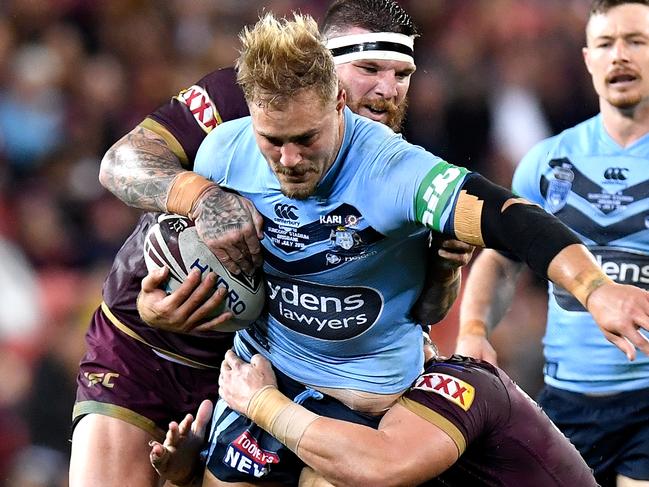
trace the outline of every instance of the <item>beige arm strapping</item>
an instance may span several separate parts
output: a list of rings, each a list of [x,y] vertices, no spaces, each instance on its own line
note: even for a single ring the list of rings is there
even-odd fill
[[[217,184],[191,171],[184,171],[175,176],[170,185],[166,199],[166,212],[190,217],[195,205],[205,192]]]
[[[295,403],[285,396],[274,386],[269,385],[264,387],[254,394],[249,403],[246,415],[259,426],[272,435],[291,450],[297,454],[300,441],[308,426],[320,416]]]

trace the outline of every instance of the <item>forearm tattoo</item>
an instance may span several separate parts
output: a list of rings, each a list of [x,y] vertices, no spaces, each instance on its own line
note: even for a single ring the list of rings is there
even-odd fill
[[[244,200],[232,193],[223,190],[219,188],[214,188],[213,190],[209,190],[199,206],[198,206],[196,215],[192,215],[196,220],[200,220],[200,226],[203,231],[203,238],[212,238],[233,231],[239,231],[246,224],[251,223],[250,209],[245,206]]]
[[[450,310],[459,293],[461,285],[460,273],[458,272],[454,279],[444,282],[434,282],[427,278],[426,285],[420,297],[413,307],[412,312],[416,320],[424,324],[432,324],[436,323],[444,318]]]
[[[106,154],[102,163],[103,176],[102,181],[105,187],[127,205],[146,210],[165,211],[166,196],[170,185],[174,177],[183,170],[180,161],[162,138],[153,132],[141,127],[137,127],[114,145]]]

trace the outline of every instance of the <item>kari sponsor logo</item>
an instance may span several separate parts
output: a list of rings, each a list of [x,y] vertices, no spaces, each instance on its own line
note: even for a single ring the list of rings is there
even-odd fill
[[[413,388],[434,393],[440,395],[463,409],[463,410],[468,411],[475,397],[475,391],[474,387],[466,382],[449,375],[438,373],[432,373],[419,376]]]
[[[267,298],[270,315],[286,327],[304,335],[327,340],[345,340],[359,335],[368,330],[378,319],[382,311],[383,303],[382,297],[375,289],[359,286],[352,287],[330,286],[272,276],[267,276]]]
[[[243,433],[228,446],[224,459],[224,463],[240,472],[259,478],[268,473],[270,464],[275,464],[279,463],[279,458],[276,452],[273,452],[260,448],[256,439],[247,431]]]

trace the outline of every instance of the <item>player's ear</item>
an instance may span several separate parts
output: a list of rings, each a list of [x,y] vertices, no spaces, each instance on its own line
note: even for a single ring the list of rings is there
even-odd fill
[[[338,92],[336,103],[336,110],[340,112],[341,111],[343,110],[346,104],[346,94],[345,90],[341,87]]]
[[[584,61],[585,64],[587,68],[588,72],[592,74],[592,71],[590,65],[590,60],[589,56],[590,52],[588,47],[583,47],[582,50],[582,54]]]

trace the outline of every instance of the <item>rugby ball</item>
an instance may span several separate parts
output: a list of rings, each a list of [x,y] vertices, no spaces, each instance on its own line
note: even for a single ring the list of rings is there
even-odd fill
[[[258,318],[264,307],[265,295],[261,270],[257,270],[252,277],[244,274],[232,275],[203,242],[199,238],[193,221],[183,216],[172,214],[162,214],[147,232],[144,244],[144,257],[148,271],[166,266],[170,270],[165,289],[169,294],[178,288],[193,268],[199,269],[203,278],[210,270],[217,274],[217,286],[226,288],[228,293],[222,306],[215,310],[213,316],[217,316],[225,311],[230,311],[234,314],[233,318],[218,327],[218,331],[234,331],[248,327]]]

